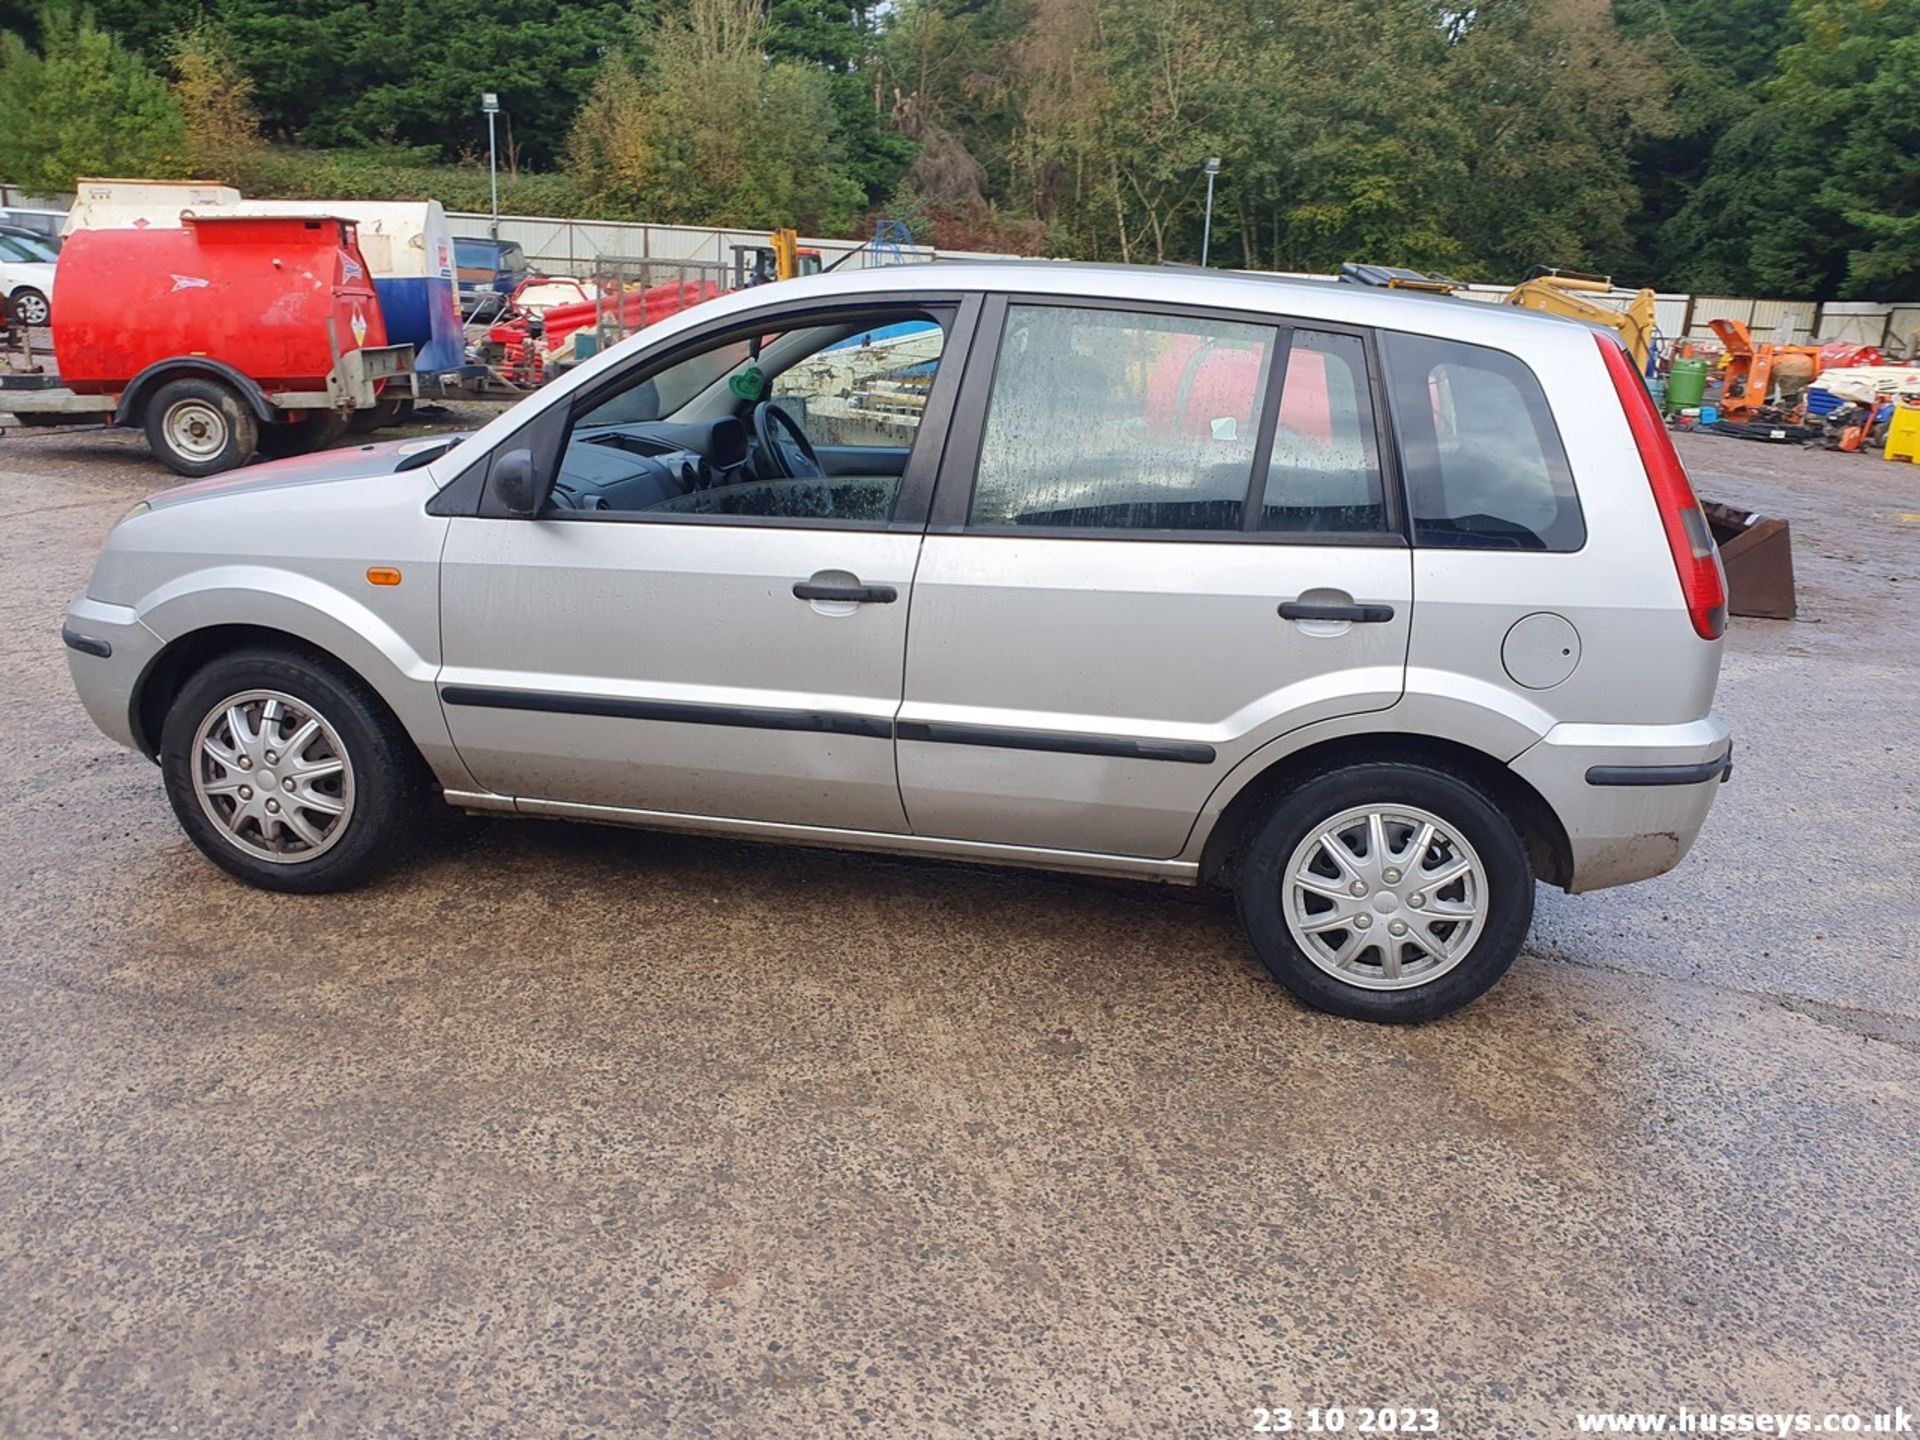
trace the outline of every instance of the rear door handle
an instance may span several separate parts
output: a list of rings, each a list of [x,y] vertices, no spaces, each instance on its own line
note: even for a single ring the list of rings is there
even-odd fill
[[[898,597],[896,587],[886,585],[837,584],[808,580],[796,582],[791,589],[796,598],[809,601],[830,601],[885,604],[894,603]]]
[[[1335,603],[1290,601],[1279,604],[1278,611],[1280,618],[1297,621],[1329,621],[1359,623],[1388,623],[1394,618],[1394,607],[1385,604]]]

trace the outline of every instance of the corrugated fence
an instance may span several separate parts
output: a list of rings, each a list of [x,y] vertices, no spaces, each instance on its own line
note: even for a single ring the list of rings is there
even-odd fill
[[[557,217],[500,217],[498,239],[519,244],[533,268],[553,273],[585,276],[601,265],[624,262],[682,263],[703,266],[732,266],[735,246],[765,246],[768,232],[627,222],[574,220]],[[888,247],[879,255],[859,240],[802,238],[801,247],[819,250],[824,267],[843,259],[852,269],[883,261],[935,259],[933,247],[912,245]],[[485,214],[450,212],[448,218],[456,234],[483,238],[489,234],[491,219]]]
[[[1895,352],[1920,346],[1920,302],[1826,302],[1700,296],[1661,292],[1656,299],[1656,328],[1666,338],[1713,339],[1709,321],[1722,317],[1746,322],[1756,340],[1801,344],[1812,338],[1870,343]],[[534,266],[555,273],[584,275],[610,260],[680,261],[708,266],[731,265],[734,245],[764,245],[766,232],[620,222],[502,216],[498,237],[519,243]],[[930,246],[905,246],[879,257],[852,240],[802,239],[802,246],[819,250],[826,265],[852,253],[846,264],[855,267],[896,259],[929,260],[937,256]],[[486,235],[490,218],[483,214],[449,213],[457,234]],[[1465,287],[1468,298],[1497,303],[1509,287],[1480,285]],[[968,252],[939,251],[942,258],[1006,258]],[[1609,298],[1622,305],[1634,292],[1618,289]]]
[[[1757,340],[1802,344],[1812,339],[1874,344],[1892,353],[1920,353],[1920,300],[1824,302],[1660,293],[1656,302],[1656,327],[1663,338],[1712,339],[1709,321],[1723,317],[1745,322]],[[502,216],[498,237],[520,244],[532,266],[550,273],[584,276],[605,265],[683,262],[711,273],[732,265],[734,245],[765,245],[765,231],[542,217]],[[936,258],[933,247],[906,245],[876,251],[855,239],[802,239],[801,246],[818,250],[826,266],[843,259],[847,267]],[[72,197],[37,197],[0,184],[0,205],[65,210]],[[448,213],[456,233],[485,237],[491,222],[486,214]],[[1498,302],[1506,286],[1468,286],[1465,293],[1474,300]],[[967,252],[939,251],[944,258],[1004,258]],[[1622,305],[1632,292],[1619,290],[1611,298]]]

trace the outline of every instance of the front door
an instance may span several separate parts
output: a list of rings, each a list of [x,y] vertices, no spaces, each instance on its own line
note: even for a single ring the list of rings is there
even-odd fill
[[[835,318],[814,309],[799,318],[762,315],[663,369],[639,360],[628,376],[588,391],[566,419],[550,498],[536,519],[461,517],[452,521],[443,559],[443,703],[453,738],[475,779],[501,795],[573,805],[896,833],[906,828],[893,765],[892,723],[899,699],[907,614],[922,521],[903,519],[918,485],[921,516],[937,453],[917,472],[910,453],[953,313],[939,308]],[[827,474],[808,434],[808,400],[821,426],[849,409],[836,387],[878,392],[897,380],[919,397],[876,430],[837,429],[837,472]],[[914,343],[835,349],[886,320],[917,323]],[[848,453],[864,437],[876,442],[871,465]]]
[[[1265,743],[1306,722],[1392,706],[1403,692],[1412,596],[1410,559],[1383,473],[1365,336],[1327,327],[1054,300],[1005,305],[995,364],[986,365],[1001,304],[991,306],[965,387],[949,453],[914,591],[897,750],[902,795],[915,834],[1156,858],[1179,855],[1210,792],[1235,765]]]

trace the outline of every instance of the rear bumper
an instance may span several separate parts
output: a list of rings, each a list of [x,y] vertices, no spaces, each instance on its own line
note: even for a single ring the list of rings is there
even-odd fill
[[[1729,728],[1715,715],[1681,725],[1558,725],[1510,764],[1550,803],[1568,835],[1574,865],[1569,890],[1579,892],[1629,883],[1664,873],[1683,860],[1702,827],[1723,780],[1731,771],[1732,749]]]
[[[92,720],[110,739],[130,748],[140,748],[133,729],[132,703],[139,681],[163,646],[162,640],[143,624],[133,609],[81,597],[70,605],[61,632],[76,692]]]

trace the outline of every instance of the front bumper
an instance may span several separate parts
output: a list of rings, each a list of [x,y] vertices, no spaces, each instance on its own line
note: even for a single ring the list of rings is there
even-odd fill
[[[74,686],[91,719],[110,738],[129,748],[140,748],[133,724],[132,702],[140,680],[163,647],[163,641],[142,623],[134,609],[80,597],[70,605],[61,630]]]
[[[1550,804],[1568,835],[1573,859],[1570,892],[1594,890],[1650,878],[1675,867],[1690,849],[1731,766],[1731,737],[1726,723],[1712,716],[1679,725],[1559,725],[1510,763]]]

